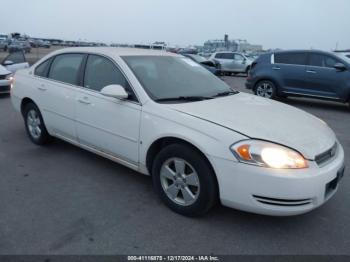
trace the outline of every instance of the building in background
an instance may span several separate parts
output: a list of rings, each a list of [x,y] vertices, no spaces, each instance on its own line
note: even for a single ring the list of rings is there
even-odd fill
[[[209,40],[205,42],[203,48],[202,52],[206,53],[210,53],[224,51],[229,51],[247,53],[258,53],[263,51],[263,49],[262,45],[260,45],[250,44],[247,40],[237,39],[233,40],[229,40],[229,36],[226,34],[223,39]]]
[[[227,34],[226,34],[223,39],[209,40],[205,42],[203,48],[203,52],[211,53],[215,52],[224,51],[233,51],[233,52],[237,51],[238,47],[238,45],[235,40],[230,41]]]

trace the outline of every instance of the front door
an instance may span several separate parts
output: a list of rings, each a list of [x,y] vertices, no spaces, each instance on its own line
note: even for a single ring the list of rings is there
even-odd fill
[[[10,54],[3,60],[2,65],[8,70],[13,73],[20,69],[24,69],[29,67],[29,65],[26,60],[23,52],[19,51],[21,52],[15,52]]]
[[[77,114],[76,119],[76,126],[79,142],[84,145],[103,152],[135,165],[138,163],[139,132],[141,113],[141,107],[132,91],[128,82],[117,66],[108,58],[96,55],[89,55],[86,64],[84,80],[83,82],[84,88],[79,91],[76,103]],[[129,94],[129,99],[125,100],[121,100],[104,96],[100,92],[102,88],[112,84],[117,84],[123,86]]]
[[[309,53],[308,65],[306,69],[307,76],[306,80],[309,91],[314,95],[322,97],[330,98],[334,98],[336,99],[340,97],[342,92],[342,87],[345,87],[345,83],[347,72],[341,71],[337,71],[334,67],[335,64],[340,62],[335,58],[331,57],[331,56],[319,53]]]
[[[246,70],[246,59],[240,54],[234,54],[233,66],[233,70],[236,72],[245,72]]]

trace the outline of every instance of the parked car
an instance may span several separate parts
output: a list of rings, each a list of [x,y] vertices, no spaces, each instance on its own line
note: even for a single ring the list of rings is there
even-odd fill
[[[8,94],[10,91],[11,86],[13,82],[13,76],[11,72],[1,65],[0,66],[0,95],[3,94]]]
[[[8,42],[5,40],[1,40],[0,38],[0,50],[7,51],[8,46]]]
[[[174,211],[184,215],[193,216],[205,213],[219,201],[226,206],[260,214],[285,216],[305,213],[322,205],[335,194],[344,171],[344,152],[333,131],[321,120],[296,108],[278,102],[232,90],[227,84],[200,66],[194,66],[179,55],[162,51],[112,48],[69,48],[53,52],[28,69],[17,71],[11,94],[13,105],[23,116],[27,133],[32,142],[38,145],[46,144],[53,136],[122,164],[146,175],[152,175],[154,186],[163,202]]]
[[[29,41],[32,48],[39,48],[37,47],[50,48],[51,46],[51,45],[49,41],[45,41],[36,39],[33,39]]]
[[[9,93],[10,91],[11,86],[13,82],[13,73],[20,69],[24,69],[29,67],[29,65],[25,60],[24,54],[21,52],[17,53],[14,53],[10,54],[1,62],[0,69],[0,94]]]
[[[256,95],[271,98],[293,96],[299,96],[324,99],[337,101],[345,103],[350,101],[350,59],[343,55],[330,52],[311,50],[305,51],[281,51],[262,55],[254,63],[247,79],[246,87],[253,90]]]
[[[24,51],[26,53],[30,53],[31,51],[31,46],[29,42],[30,41],[17,40],[13,40],[8,46],[8,50],[11,54],[13,52]]]
[[[208,60],[205,58],[201,56],[194,54],[181,54],[184,56],[190,59],[196,63],[202,66],[211,72],[216,75],[220,75],[221,73],[221,67],[219,63],[212,61]]]
[[[247,57],[243,54],[242,53],[230,52],[216,52],[211,55],[210,60],[214,61],[220,64],[221,66],[221,71],[228,74],[245,73],[247,74],[250,69],[253,60]]]

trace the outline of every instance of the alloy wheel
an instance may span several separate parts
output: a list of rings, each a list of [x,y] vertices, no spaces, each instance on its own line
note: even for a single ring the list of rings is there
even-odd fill
[[[37,112],[33,109],[31,109],[27,114],[27,124],[30,135],[35,139],[39,139],[41,135],[42,131],[40,125],[41,127],[41,123],[40,118]]]
[[[259,96],[267,98],[272,98],[274,90],[272,85],[270,83],[264,82],[260,84],[259,84],[256,90],[256,94]]]
[[[179,158],[171,158],[164,162],[160,170],[160,178],[162,187],[168,198],[175,203],[179,205],[185,206],[189,206],[193,204],[198,198],[200,191],[200,184],[198,175],[196,171],[188,162],[183,159]]]

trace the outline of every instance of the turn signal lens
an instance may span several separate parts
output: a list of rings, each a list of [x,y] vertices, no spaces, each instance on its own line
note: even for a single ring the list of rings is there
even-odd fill
[[[238,153],[242,158],[243,159],[247,161],[253,160],[252,159],[249,152],[249,147],[251,146],[244,144],[246,145],[243,145],[237,148],[237,151]]]

